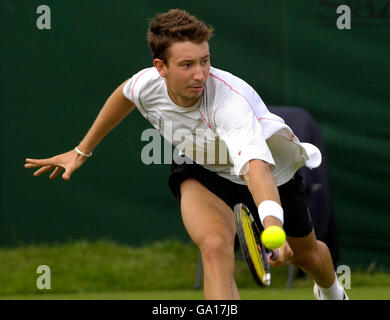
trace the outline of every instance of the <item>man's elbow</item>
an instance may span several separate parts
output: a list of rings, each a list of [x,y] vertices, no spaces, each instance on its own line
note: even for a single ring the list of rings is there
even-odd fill
[[[270,172],[270,167],[268,163],[262,160],[258,159],[250,159],[248,163],[248,169],[246,173],[242,175],[243,180],[245,181],[248,186],[250,182],[250,178],[252,174],[256,174],[256,172],[263,171]]]

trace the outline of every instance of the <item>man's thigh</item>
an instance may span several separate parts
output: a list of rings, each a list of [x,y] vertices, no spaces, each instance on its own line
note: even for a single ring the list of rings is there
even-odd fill
[[[182,182],[180,186],[181,198],[180,204],[183,221],[187,231],[194,242],[200,247],[209,237],[218,237],[226,241],[226,244],[234,244],[234,239],[236,231],[234,221],[233,212],[229,206],[217,196],[195,179],[189,178]]]

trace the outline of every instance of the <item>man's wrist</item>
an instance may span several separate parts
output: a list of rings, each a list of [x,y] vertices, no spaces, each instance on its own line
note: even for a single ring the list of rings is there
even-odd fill
[[[276,218],[273,216],[267,215],[264,219],[262,224],[264,228],[265,229],[271,226],[278,226],[282,228],[283,228],[283,224],[282,221],[277,218]]]
[[[83,151],[80,150],[78,146],[76,146],[75,149],[78,154],[82,156],[87,158],[92,156],[92,152],[87,153]]]
[[[264,227],[266,227],[265,223],[265,219],[267,225],[277,225],[281,223],[282,226],[284,222],[284,215],[282,207],[276,202],[271,200],[265,200],[260,203],[258,207],[258,211],[260,219],[261,222]],[[279,221],[271,221],[274,219],[276,219]],[[267,219],[265,218],[270,218],[268,217],[273,218],[273,219]]]

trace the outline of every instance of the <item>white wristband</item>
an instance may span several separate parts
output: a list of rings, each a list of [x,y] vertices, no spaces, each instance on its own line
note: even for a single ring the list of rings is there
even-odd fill
[[[265,217],[270,216],[272,216],[278,219],[282,222],[283,225],[284,221],[283,209],[277,202],[270,200],[266,200],[262,202],[261,202],[258,207],[258,211],[261,222],[264,227],[264,221]]]
[[[77,153],[85,157],[90,157],[92,156],[92,152],[91,152],[88,154],[84,153],[78,149],[77,145],[75,148],[75,149]]]

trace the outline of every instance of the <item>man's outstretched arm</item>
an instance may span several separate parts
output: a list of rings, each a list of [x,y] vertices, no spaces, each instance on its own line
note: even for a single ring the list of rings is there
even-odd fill
[[[135,107],[135,105],[123,95],[123,88],[127,81],[125,81],[115,90],[107,100],[90,129],[89,130],[78,146],[79,150],[87,154],[93,151],[95,148],[107,134],[119,124]]]
[[[278,209],[277,205],[281,206],[279,194],[276,183],[269,167],[268,163],[257,159],[249,160],[249,168],[247,173],[243,175],[243,177],[251,193],[257,207],[265,201],[269,200],[275,202],[274,206],[269,207],[270,210]],[[273,265],[283,265],[293,254],[287,242],[279,249],[279,255],[278,259],[274,261],[269,261]],[[274,225],[283,228],[283,221],[272,215],[268,215],[268,212],[263,212],[264,218],[262,221],[264,228]],[[277,215],[281,213],[276,211]],[[283,216],[283,211],[281,211],[281,212]]]
[[[107,100],[90,129],[78,145],[78,148],[82,153],[87,154],[91,153],[106,135],[113,129],[135,108],[135,104],[134,104],[123,96],[123,88],[127,80],[115,90]],[[25,168],[40,168],[34,172],[34,176],[39,176],[44,173],[53,170],[49,177],[53,179],[59,175],[64,169],[65,171],[61,177],[65,180],[69,180],[71,175],[85,162],[86,157],[78,153],[76,150],[73,149],[67,152],[50,158],[42,159],[34,159],[28,158],[26,159]]]
[[[264,201],[269,200],[273,201],[281,205],[280,199],[278,191],[276,184],[269,167],[268,163],[258,159],[254,159],[249,161],[249,168],[247,173],[243,175],[243,177],[251,193],[255,203],[257,207]],[[282,221],[270,215],[265,217],[266,218],[262,221],[265,229],[266,228],[272,225],[276,225],[282,227]]]

